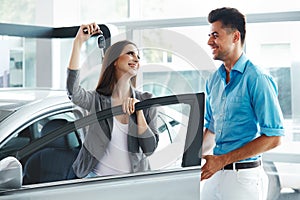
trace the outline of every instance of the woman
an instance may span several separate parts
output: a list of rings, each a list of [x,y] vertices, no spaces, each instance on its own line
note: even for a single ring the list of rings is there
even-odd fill
[[[73,47],[68,69],[67,86],[68,95],[72,102],[85,109],[91,113],[118,105],[122,105],[124,114],[116,116],[112,119],[108,119],[100,121],[89,126],[89,130],[86,136],[82,147],[77,158],[73,164],[73,168],[76,175],[81,178],[86,177],[100,176],[143,171],[150,169],[147,157],[153,153],[157,146],[158,140],[158,136],[156,128],[156,109],[152,108],[143,110],[135,111],[135,103],[152,97],[151,93],[143,93],[138,91],[134,88],[137,72],[140,66],[139,61],[139,53],[136,45],[130,41],[125,40],[117,42],[107,49],[103,60],[102,69],[98,84],[95,90],[91,91],[87,91],[80,87],[79,82],[79,74],[80,52],[81,47],[92,35],[102,33],[96,22],[86,25],[81,25],[73,42]],[[88,30],[88,35],[83,32],[84,28]]]

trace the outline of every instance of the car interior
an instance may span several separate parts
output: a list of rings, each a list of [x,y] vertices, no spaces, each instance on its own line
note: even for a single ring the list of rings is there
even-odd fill
[[[78,133],[72,132],[65,136],[59,138],[49,143],[41,149],[36,152],[29,157],[24,167],[24,171],[23,184],[28,184],[41,183],[62,180],[74,179],[76,176],[72,169],[72,164],[76,158],[80,148],[81,144]],[[69,122],[65,119],[55,119],[50,121],[45,124],[41,131],[41,135],[43,136],[54,130],[58,129]]]

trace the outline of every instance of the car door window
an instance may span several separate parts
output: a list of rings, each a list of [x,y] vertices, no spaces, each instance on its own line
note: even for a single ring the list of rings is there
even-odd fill
[[[155,108],[157,111],[157,126],[159,137],[158,147],[153,154],[149,157],[151,168],[155,170],[159,169],[162,170],[166,168],[169,169],[172,165],[174,168],[201,165],[201,151],[203,127],[204,103],[204,94],[202,93],[196,94],[176,95],[150,99],[144,101],[136,104],[136,110],[139,110],[149,108]],[[101,121],[99,128],[99,130],[104,127],[101,126],[108,126],[102,121],[117,115],[124,114],[120,106],[105,110],[96,114],[93,118],[97,118],[97,122]],[[172,149],[176,149],[176,151],[172,151]],[[90,154],[94,155],[94,151]]]
[[[16,152],[20,150],[26,146],[31,144],[34,141],[41,137],[41,131],[43,127],[47,122],[52,120],[55,119],[64,119],[68,121],[73,121],[76,119],[75,116],[72,111],[66,111],[68,112],[63,112],[58,114],[54,114],[52,115],[49,113],[36,119],[34,119],[27,124],[26,124],[21,128],[17,129],[15,133],[12,134],[10,138],[9,137],[0,148],[0,157],[3,158],[12,155],[13,157],[16,153]]]
[[[182,103],[179,103],[175,105],[159,106],[157,108],[158,112],[157,121],[158,121],[157,126],[159,135],[159,139],[158,146],[154,153],[149,157],[150,165],[152,170],[158,170],[179,168],[182,167],[182,161],[188,125],[190,112],[190,105]]]

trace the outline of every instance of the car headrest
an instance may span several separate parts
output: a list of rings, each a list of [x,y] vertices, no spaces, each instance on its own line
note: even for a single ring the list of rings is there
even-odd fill
[[[46,145],[46,147],[58,148],[62,149],[66,149],[75,148],[79,146],[79,143],[77,135],[73,132],[72,132],[67,135],[63,137],[60,137]],[[45,124],[42,129],[41,132],[41,136],[43,136],[51,132],[51,131],[58,130],[69,122],[65,119],[53,119]]]
[[[41,136],[44,136],[50,132],[55,130],[59,128],[68,123],[69,122],[65,119],[54,119],[52,120],[47,122],[43,127],[41,131]]]

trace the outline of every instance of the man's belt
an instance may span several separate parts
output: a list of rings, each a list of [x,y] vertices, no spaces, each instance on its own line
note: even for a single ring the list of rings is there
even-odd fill
[[[223,169],[226,170],[231,170],[236,169],[234,170],[242,169],[246,169],[253,168],[257,167],[261,165],[261,160],[257,160],[257,161],[248,162],[238,163],[232,163],[225,166],[224,167]]]

